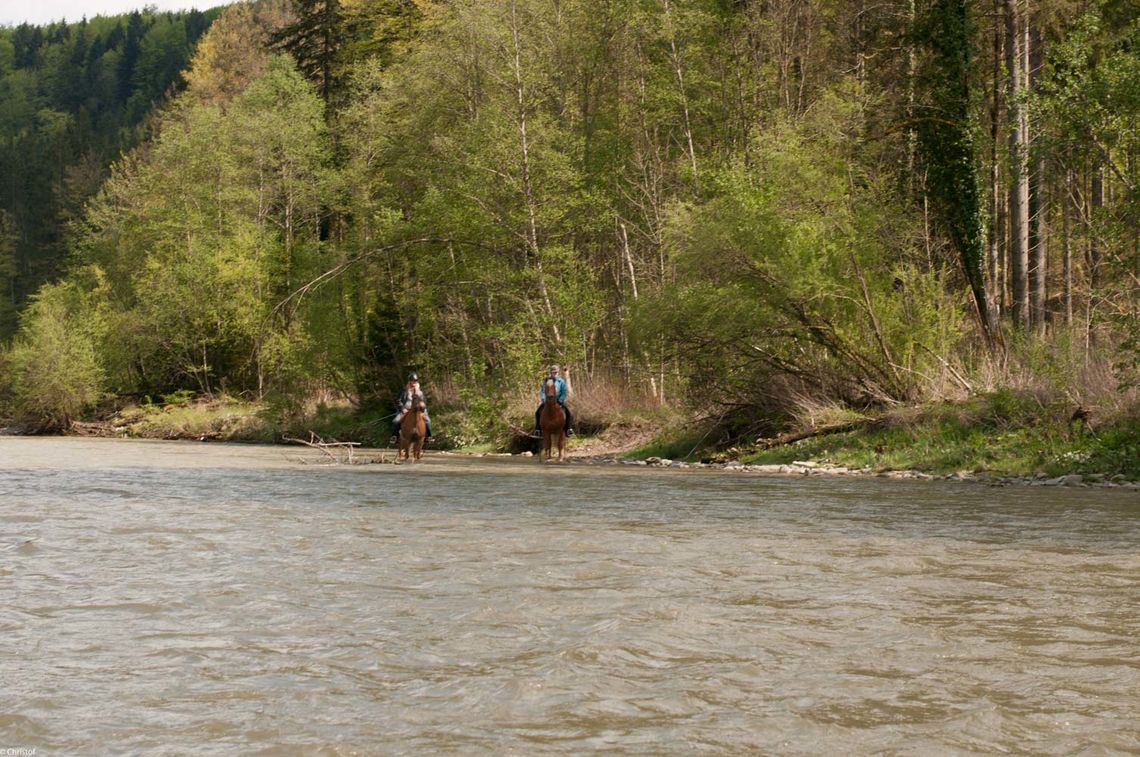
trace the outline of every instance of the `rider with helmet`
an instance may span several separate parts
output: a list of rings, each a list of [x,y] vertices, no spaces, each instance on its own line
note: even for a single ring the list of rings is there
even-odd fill
[[[559,375],[560,370],[558,365],[549,365],[549,377],[555,379],[556,397],[564,412],[565,418],[564,430],[567,437],[574,436],[571,412],[565,403],[567,396],[567,385],[564,379]],[[541,438],[540,417],[542,409],[542,405],[545,401],[545,392],[544,387],[546,379],[544,377],[540,391],[540,404],[535,413],[535,422],[534,429],[531,433],[532,438]]]
[[[401,420],[410,408],[416,399],[425,400],[425,406],[424,417],[426,432],[425,442],[433,439],[431,420],[426,408],[426,399],[419,382],[418,374],[414,372],[408,376],[408,380],[396,402],[396,412],[393,423],[391,442],[398,441]]]

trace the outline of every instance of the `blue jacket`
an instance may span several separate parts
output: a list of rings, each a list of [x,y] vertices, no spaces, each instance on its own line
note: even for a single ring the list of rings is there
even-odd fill
[[[553,378],[556,383],[556,395],[557,401],[561,404],[565,404],[567,393],[567,387],[565,382],[560,375]],[[546,380],[545,377],[540,385],[540,401],[545,401],[545,384]]]

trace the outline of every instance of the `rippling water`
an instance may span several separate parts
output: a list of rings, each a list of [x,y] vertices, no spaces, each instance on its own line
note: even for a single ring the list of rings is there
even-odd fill
[[[724,473],[433,457],[418,466],[324,466],[297,449],[102,440],[4,438],[0,440],[0,748],[37,748],[38,753],[240,754],[613,753],[1139,753],[1140,730],[1140,497],[1136,493],[868,480],[783,479]]]

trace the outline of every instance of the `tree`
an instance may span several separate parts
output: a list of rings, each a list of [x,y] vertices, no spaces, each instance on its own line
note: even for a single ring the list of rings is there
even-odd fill
[[[327,106],[332,100],[339,83],[338,57],[345,43],[344,17],[339,0],[293,0],[297,20],[273,34],[271,38],[272,43],[292,55],[300,71],[313,83]]]
[[[87,408],[99,401],[103,394],[103,373],[97,358],[94,332],[99,326],[76,315],[82,308],[82,294],[70,285],[49,285],[41,290],[24,315],[20,334],[8,356],[17,414],[23,421],[40,430],[63,430]]]
[[[970,106],[970,28],[966,0],[931,0],[915,30],[916,37],[928,53],[923,62],[919,78],[925,97],[918,119],[917,132],[928,174],[927,189],[933,204],[955,247],[974,302],[974,309],[986,339],[993,338],[983,276],[985,241],[977,166],[972,137]]]

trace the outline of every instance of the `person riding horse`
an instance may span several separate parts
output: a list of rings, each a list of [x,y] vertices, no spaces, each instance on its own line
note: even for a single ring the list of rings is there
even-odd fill
[[[567,386],[565,381],[559,374],[560,370],[558,365],[550,365],[549,370],[549,377],[555,381],[558,401],[565,415],[565,423],[564,430],[567,437],[573,436],[572,419],[570,409],[566,406]],[[535,413],[535,422],[534,429],[531,433],[531,438],[543,438],[540,426],[540,416],[542,409],[542,403],[545,399],[544,389],[540,385],[540,403]],[[543,385],[546,379],[544,377]]]
[[[408,380],[396,402],[396,413],[394,418],[390,442],[394,444],[398,439],[401,421],[406,413],[411,409],[413,401],[417,399],[424,400],[425,404],[424,418],[426,426],[426,435],[425,442],[431,441],[433,437],[430,417],[426,409],[426,401],[425,396],[420,386],[418,374],[413,372],[408,376]]]

